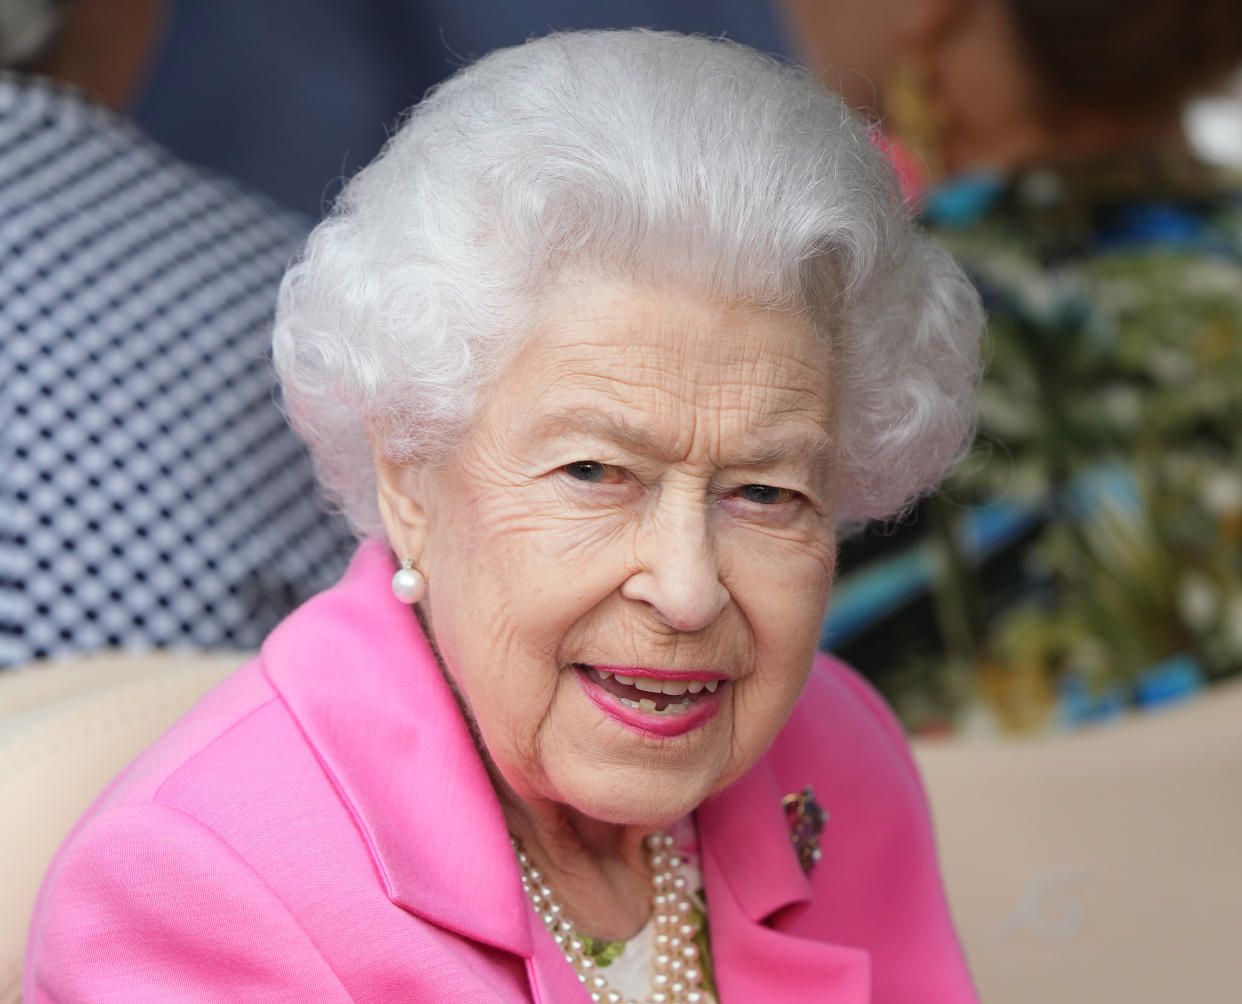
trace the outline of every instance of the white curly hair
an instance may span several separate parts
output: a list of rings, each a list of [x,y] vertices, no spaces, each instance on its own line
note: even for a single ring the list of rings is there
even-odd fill
[[[554,279],[566,270],[668,284],[799,313],[819,332],[838,377],[837,524],[891,517],[936,484],[967,443],[973,427],[981,312],[973,289],[950,257],[912,225],[891,173],[863,126],[805,71],[727,41],[640,30],[553,34],[493,53],[457,73],[412,109],[376,159],[351,179],[281,284],[273,351],[290,420],[311,448],[324,490],[360,534],[381,533],[371,443],[393,462],[440,463],[461,443],[480,395],[504,373]]]

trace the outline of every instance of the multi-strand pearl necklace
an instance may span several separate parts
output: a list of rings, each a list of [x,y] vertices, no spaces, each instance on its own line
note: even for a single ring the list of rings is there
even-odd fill
[[[647,837],[647,848],[652,874],[654,942],[654,961],[650,995],[641,1004],[706,1004],[708,996],[699,989],[701,978],[699,952],[694,940],[698,928],[684,878],[677,874],[681,861],[672,849],[673,837],[662,831]],[[593,958],[587,954],[585,942],[575,929],[540,873],[514,837],[510,837],[521,869],[523,888],[542,921],[588,991],[592,1001],[607,1004],[640,1004],[610,987]]]

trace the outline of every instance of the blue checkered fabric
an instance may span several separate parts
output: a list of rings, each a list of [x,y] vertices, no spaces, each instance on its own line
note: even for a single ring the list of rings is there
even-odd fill
[[[0,74],[0,666],[105,648],[253,648],[286,611],[337,576],[353,543],[340,522],[321,511],[308,458],[274,403],[274,377],[267,354],[270,324],[278,279],[305,232],[304,224],[237,186],[178,161],[116,116],[73,93],[30,79]]]

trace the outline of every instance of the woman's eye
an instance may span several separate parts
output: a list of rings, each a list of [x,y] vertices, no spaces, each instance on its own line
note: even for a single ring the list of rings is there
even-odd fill
[[[753,484],[744,486],[739,491],[739,495],[747,501],[764,505],[770,505],[789,502],[796,498],[796,493],[791,490],[767,485]]]
[[[563,468],[570,476],[578,480],[590,483],[617,483],[622,480],[620,470],[605,464],[593,461],[579,461],[567,465]]]

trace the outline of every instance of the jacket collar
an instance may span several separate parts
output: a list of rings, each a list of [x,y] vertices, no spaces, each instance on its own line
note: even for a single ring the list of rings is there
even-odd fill
[[[396,600],[387,586],[395,567],[384,543],[364,541],[339,585],[315,598],[280,625],[261,648],[265,671],[288,705],[372,852],[392,902],[444,928],[525,957],[532,955],[530,912],[498,801],[451,690],[410,607]]]
[[[794,853],[778,781],[767,761],[762,759],[732,787],[706,801],[697,812],[706,897],[709,905],[714,968],[724,1000],[761,1000],[775,1004],[789,1004],[809,1000],[831,1000],[840,1004],[867,1004],[870,1000],[870,960],[868,952],[782,931],[778,916],[792,916],[812,900],[812,888]]]
[[[769,766],[762,758],[750,771],[729,788],[703,803],[696,814],[704,853],[720,863],[722,880],[726,882],[744,915],[754,923],[763,923],[784,908],[811,901],[811,887],[794,854],[784,810],[781,803],[782,793]],[[753,856],[760,847],[765,851],[761,866],[757,867]]]

